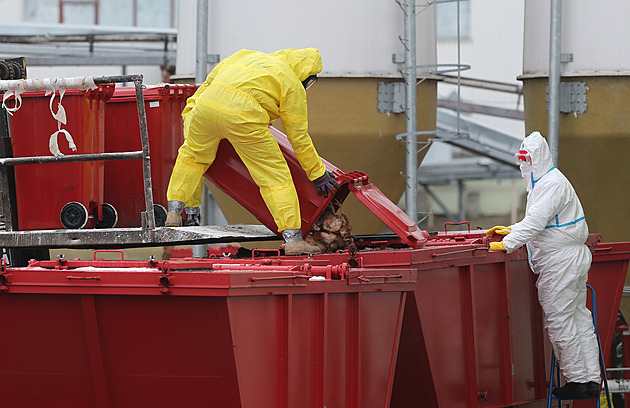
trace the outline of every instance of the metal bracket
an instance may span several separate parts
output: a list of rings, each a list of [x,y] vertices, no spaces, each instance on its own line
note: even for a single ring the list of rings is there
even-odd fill
[[[587,95],[588,87],[586,82],[561,82],[560,91],[560,112],[565,113],[585,113],[587,110]],[[549,86],[547,83],[546,94],[546,101],[549,105]]]
[[[381,113],[403,113],[405,110],[405,84],[401,82],[379,82],[378,87],[378,98],[377,111]]]
[[[405,54],[398,54],[394,53],[393,55],[392,53],[392,63],[397,64],[404,64],[405,62]]]
[[[3,292],[8,290],[8,283],[7,276],[6,272],[7,264],[6,260],[4,258],[0,258],[0,292]]]
[[[173,277],[170,274],[170,264],[168,261],[164,261],[160,267],[162,274],[159,279],[161,286],[161,293],[165,295],[169,294],[170,290],[169,288],[173,283],[169,280]]]

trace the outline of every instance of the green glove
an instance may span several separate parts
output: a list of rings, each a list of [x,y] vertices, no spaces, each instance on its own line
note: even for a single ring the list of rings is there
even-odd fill
[[[489,250],[492,251],[506,251],[502,241],[497,241],[499,242],[490,242],[489,246]]]
[[[484,233],[488,236],[492,236],[495,233],[499,234],[504,236],[510,233],[511,229],[511,227],[507,226],[495,226],[488,230]]]

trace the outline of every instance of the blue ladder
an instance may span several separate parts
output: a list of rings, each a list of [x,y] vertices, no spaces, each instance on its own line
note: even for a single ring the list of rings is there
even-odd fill
[[[596,297],[594,289],[590,285],[586,284],[587,289],[591,291],[592,297],[592,314],[595,333],[597,339],[599,351],[599,358],[602,377],[607,398],[607,403],[609,408],[613,407],[610,396],[604,361],[600,339],[597,329]],[[558,401],[558,408],[561,408],[562,399],[555,397],[552,393],[554,386],[554,373],[555,371],[558,387],[561,382],[560,370],[558,362],[556,359],[555,354],[552,349],[551,369],[550,372],[547,408],[551,408],[552,402],[554,400]],[[596,398],[596,404],[597,408],[600,408],[600,393],[594,397],[578,398],[581,399],[589,399]]]

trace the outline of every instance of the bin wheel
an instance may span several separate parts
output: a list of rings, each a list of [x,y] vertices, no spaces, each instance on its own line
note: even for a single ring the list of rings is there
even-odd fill
[[[163,227],[165,224],[166,219],[167,215],[167,210],[162,205],[158,204],[153,205],[154,209],[155,223],[156,227]]]
[[[108,203],[104,203],[102,206],[103,219],[97,222],[95,228],[114,228],[117,223],[118,219],[118,215],[116,210],[112,205]]]
[[[61,222],[64,227],[68,229],[79,229],[83,228],[87,224],[88,218],[88,212],[85,206],[78,202],[68,202],[62,209],[60,215]]]

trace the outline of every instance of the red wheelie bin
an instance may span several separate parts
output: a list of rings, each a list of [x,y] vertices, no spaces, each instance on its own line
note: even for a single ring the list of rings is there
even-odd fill
[[[166,216],[166,192],[171,173],[177,156],[178,149],[183,142],[183,133],[181,113],[185,106],[187,98],[195,92],[196,85],[165,84],[143,90],[149,139],[154,208],[157,226],[163,226]],[[104,195],[107,202],[112,204],[118,211],[118,227],[136,227],[141,225],[141,213],[146,210],[145,202],[142,167],[142,161],[126,160],[124,161],[109,161],[105,163]],[[136,151],[141,150],[140,134],[135,91],[135,87],[117,87],[111,99],[107,101],[105,113],[105,151],[110,152]]]
[[[15,166],[15,173],[18,225],[19,230],[72,228],[111,227],[116,223],[116,208],[103,202],[103,162],[88,161],[44,164],[32,164]],[[70,134],[76,146],[76,151],[71,150],[63,134],[57,135],[59,150],[65,155],[102,153],[104,149],[104,122],[105,102],[113,93],[113,85],[102,85],[97,89],[86,91],[67,89],[62,100],[68,122],[60,127]],[[59,129],[57,121],[50,112],[50,98],[42,91],[21,93],[22,105],[9,119],[13,157],[50,156],[49,139]],[[56,111],[59,96],[58,90],[52,105]]]

